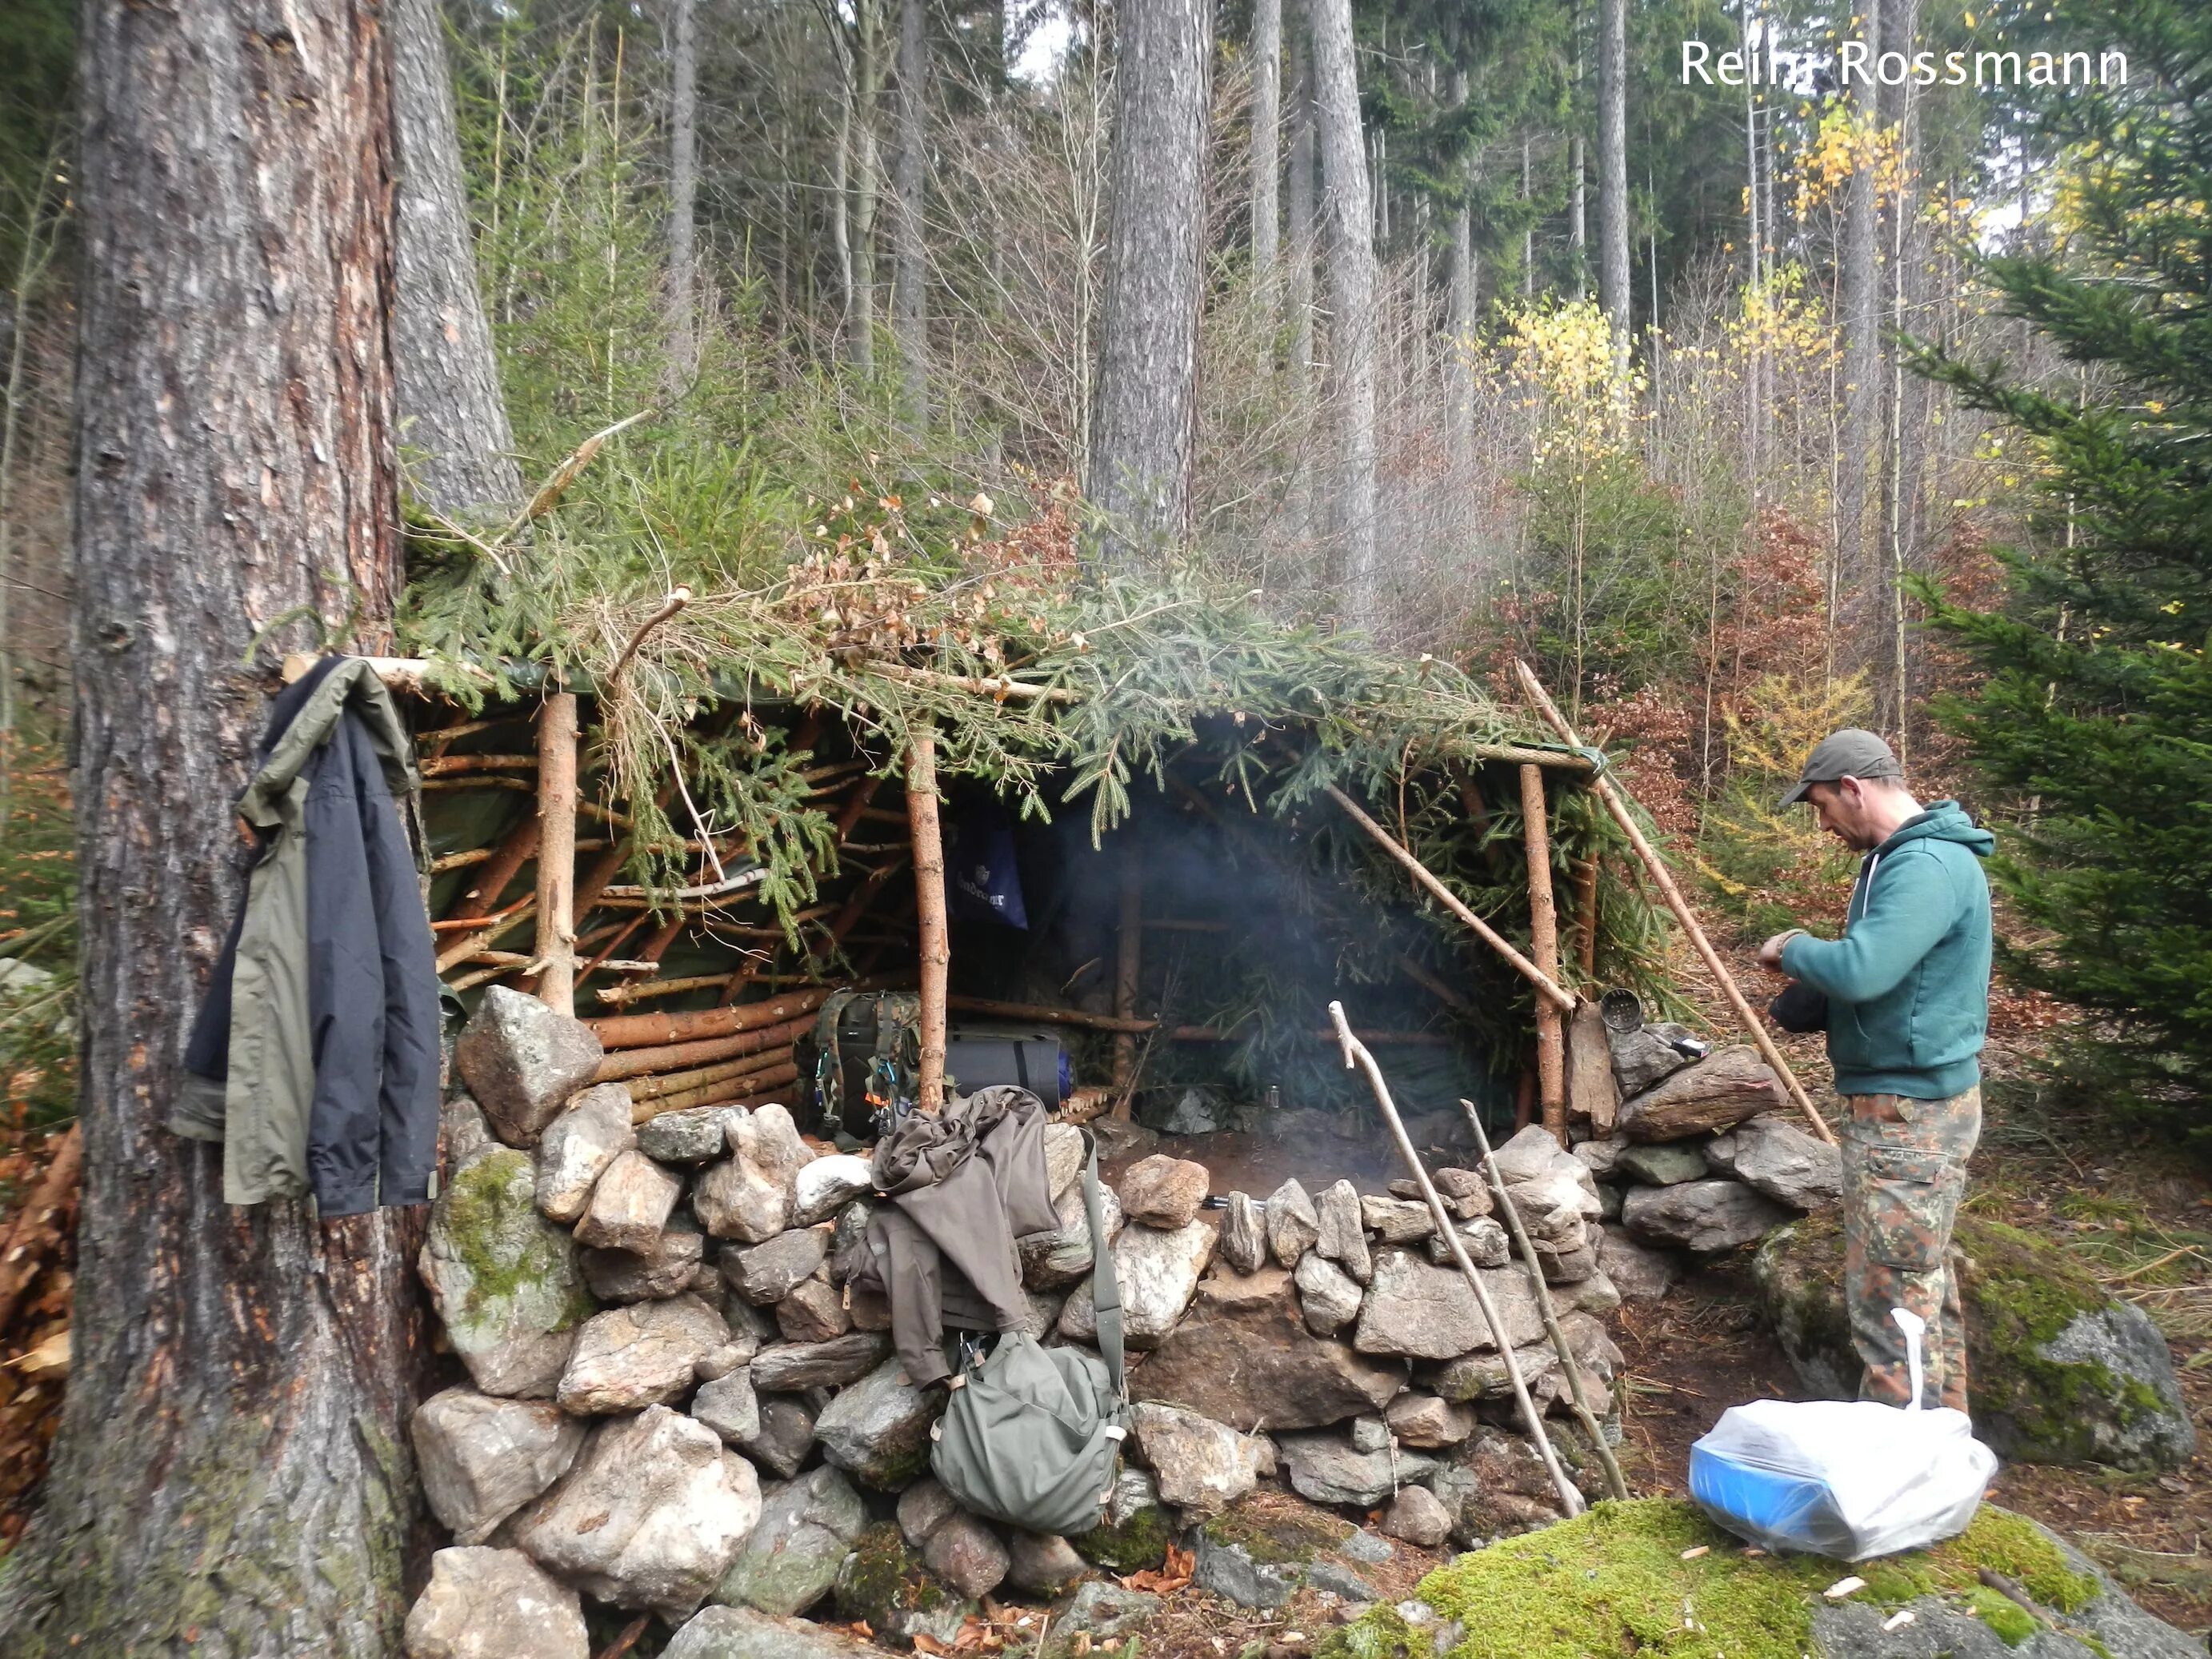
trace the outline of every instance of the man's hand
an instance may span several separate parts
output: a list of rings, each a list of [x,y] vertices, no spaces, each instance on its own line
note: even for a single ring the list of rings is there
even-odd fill
[[[1792,928],[1770,937],[1760,947],[1758,953],[1758,960],[1762,966],[1778,974],[1783,971],[1782,951],[1787,941],[1802,933],[1804,929]]]

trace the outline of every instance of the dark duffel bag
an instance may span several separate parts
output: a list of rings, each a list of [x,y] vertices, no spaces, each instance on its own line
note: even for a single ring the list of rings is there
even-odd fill
[[[1000,1024],[963,1024],[948,1029],[945,1066],[948,1084],[963,1096],[981,1088],[1003,1085],[1024,1088],[1039,1097],[1048,1111],[1059,1109],[1073,1088],[1070,1061],[1059,1035],[1048,1029]]]

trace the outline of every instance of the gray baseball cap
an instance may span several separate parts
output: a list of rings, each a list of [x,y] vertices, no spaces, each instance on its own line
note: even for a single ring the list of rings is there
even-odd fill
[[[1814,783],[1835,781],[1846,776],[1865,779],[1903,777],[1903,769],[1890,745],[1876,733],[1856,728],[1848,728],[1832,734],[1817,745],[1806,762],[1799,781],[1782,797],[1779,805],[1785,807],[1803,800]]]

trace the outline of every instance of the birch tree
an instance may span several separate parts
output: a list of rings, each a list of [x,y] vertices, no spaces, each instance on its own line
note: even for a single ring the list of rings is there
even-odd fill
[[[1631,309],[1626,110],[1626,0],[1599,0],[1598,52],[1599,290],[1601,306],[1613,326],[1616,357],[1625,360],[1629,346]]]
[[[698,361],[696,289],[697,64],[696,0],[672,0],[672,47],[671,149],[667,294],[670,391],[678,391],[696,374]]]
[[[1313,63],[1325,193],[1322,218],[1327,242],[1331,306],[1329,346],[1333,407],[1338,424],[1338,453],[1332,527],[1346,620],[1364,626],[1374,618],[1377,597],[1376,539],[1377,470],[1376,424],[1376,273],[1364,144],[1363,139],[1350,0],[1312,0]]]

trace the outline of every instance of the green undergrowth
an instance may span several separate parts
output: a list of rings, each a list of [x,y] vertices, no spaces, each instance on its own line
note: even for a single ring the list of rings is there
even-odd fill
[[[1417,1595],[1463,1632],[1450,1659],[1571,1659],[1629,1652],[1697,1659],[1796,1659],[1811,1650],[1812,1620],[1826,1587],[1852,1573],[1868,1581],[1855,1600],[1888,1609],[1929,1595],[1957,1595],[2009,1643],[2033,1632],[2028,1613],[2002,1596],[2004,1612],[1989,1607],[1978,1575],[1984,1568],[2019,1583],[2036,1601],[2063,1614],[2077,1611],[2100,1593],[2096,1579],[2070,1571],[2053,1542],[2026,1519],[1985,1505],[1965,1534],[1930,1550],[1849,1566],[1820,1558],[1746,1555],[1743,1545],[1680,1500],[1658,1498],[1599,1504],[1580,1518],[1519,1536],[1462,1556],[1425,1578]],[[1394,1607],[1376,1608],[1327,1639],[1316,1659],[1440,1659],[1424,1628],[1410,1625]],[[1708,1553],[1686,1560],[1683,1553],[1702,1547]]]

